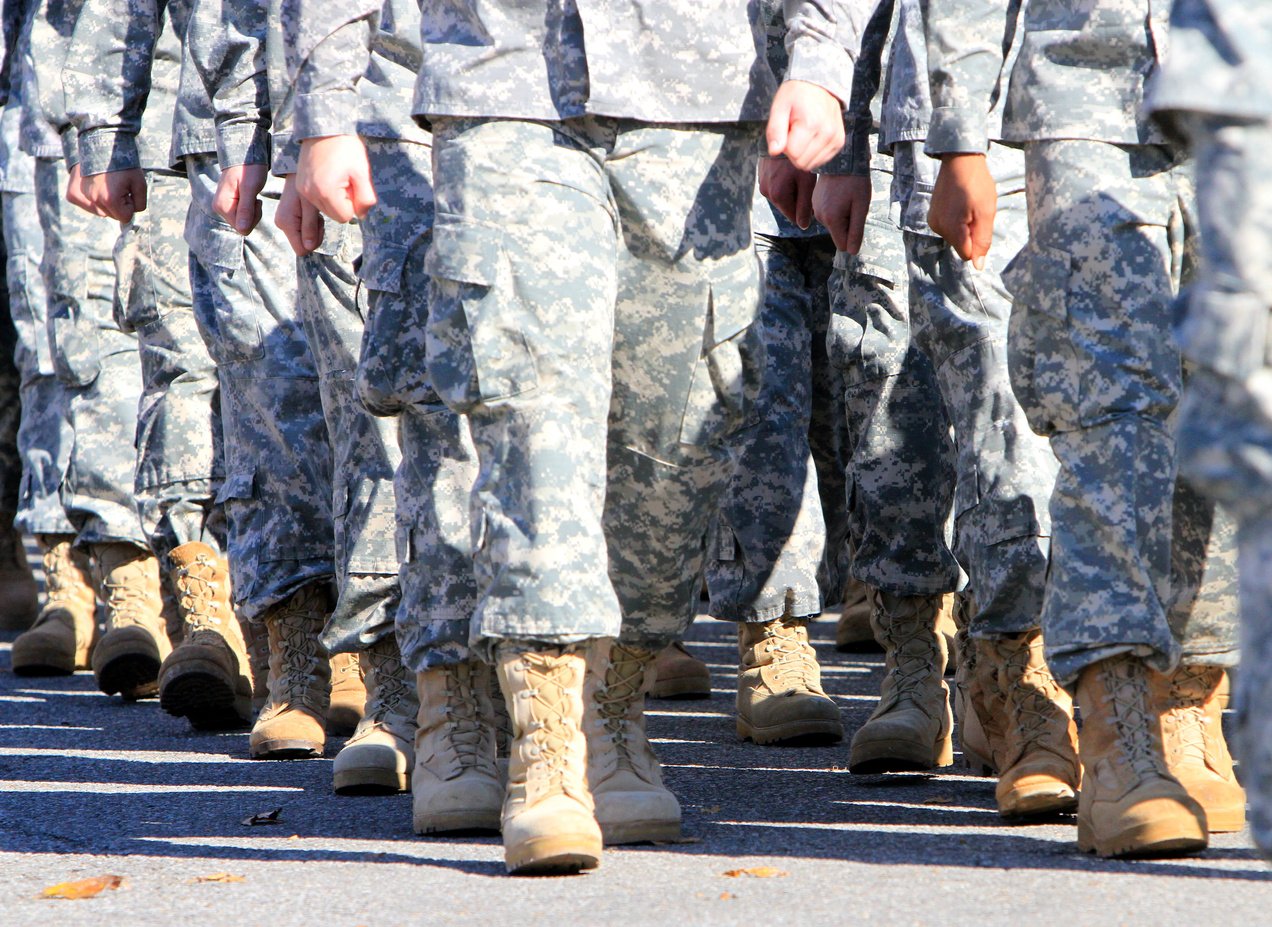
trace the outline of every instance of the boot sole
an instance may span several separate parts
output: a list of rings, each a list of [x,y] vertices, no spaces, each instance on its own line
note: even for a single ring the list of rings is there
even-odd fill
[[[650,690],[649,697],[660,700],[692,700],[707,699],[711,697],[710,682],[703,683],[701,679],[686,678],[680,679],[659,680]]]
[[[55,662],[36,659],[20,664],[14,663],[11,668],[13,673],[18,676],[29,677],[42,677],[65,676],[73,675],[75,668],[68,667],[64,661]]]
[[[102,665],[95,673],[99,689],[107,695],[119,694],[126,702],[154,697],[158,692],[158,674],[161,662],[148,654],[125,653],[111,659]]]
[[[919,772],[953,765],[952,741],[947,737],[935,745],[929,746],[897,741],[881,741],[862,745],[854,744],[850,754],[849,771],[854,774],[873,774],[891,772]]]
[[[617,845],[641,843],[675,842],[681,839],[681,822],[678,820],[625,822],[601,825],[603,844],[608,845]]]
[[[1087,823],[1080,820],[1078,826],[1078,846],[1081,851],[1094,854],[1103,858],[1142,858],[1188,856],[1195,855],[1206,849],[1208,841],[1204,833],[1199,836],[1181,835],[1179,821],[1149,822],[1128,828],[1113,836],[1101,840],[1096,837]]]
[[[513,875],[548,875],[571,874],[584,870],[593,869],[599,865],[602,848],[601,841],[592,835],[580,834],[576,835],[554,835],[530,839],[513,847],[505,847],[505,859],[507,871]]]
[[[161,681],[159,687],[160,704],[164,711],[177,717],[186,717],[195,730],[227,730],[245,727],[251,720],[250,696],[238,696],[231,681],[227,680],[215,667],[199,668],[183,667],[179,674],[168,673]]]
[[[452,834],[498,834],[501,830],[501,808],[489,809],[464,810],[430,814],[426,817],[417,815],[413,817],[413,831],[420,836],[443,833]]]
[[[756,727],[739,718],[736,723],[737,736],[743,740],[749,740],[758,745],[787,744],[811,746],[832,744],[842,742],[844,735],[842,723],[823,719],[796,721],[764,728]]]
[[[407,773],[399,773],[394,770],[370,767],[341,770],[333,775],[333,787],[336,794],[345,795],[387,795],[407,791],[409,787],[409,779]]]
[[[1244,806],[1239,808],[1219,809],[1205,808],[1207,828],[1210,833],[1233,833],[1242,831],[1246,825],[1246,815]]]
[[[1072,789],[1058,788],[1042,792],[1036,792],[1019,798],[1007,806],[999,805],[999,814],[1005,818],[1012,819],[1075,813],[1077,809],[1078,801],[1077,795]]]
[[[285,760],[321,758],[323,754],[323,745],[309,741],[281,739],[262,742],[249,748],[249,754],[252,759],[267,760]]]

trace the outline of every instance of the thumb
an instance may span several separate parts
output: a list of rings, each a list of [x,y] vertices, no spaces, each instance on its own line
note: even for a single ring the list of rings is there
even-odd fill
[[[147,186],[143,175],[133,183],[131,185],[131,191],[133,210],[135,212],[144,212],[147,208]]]
[[[255,226],[260,212],[260,202],[254,197],[250,198],[243,195],[243,191],[240,189],[234,214],[234,227],[241,234],[247,235]]]
[[[360,171],[352,174],[348,190],[350,203],[353,212],[359,219],[363,219],[377,202],[377,197],[370,176]]]
[[[973,218],[969,226],[969,253],[974,267],[978,269],[984,269],[986,256],[992,243],[992,217],[978,217]]]
[[[785,150],[787,142],[790,117],[791,105],[784,95],[779,93],[774,99],[770,112],[766,129],[766,135],[769,157],[775,157],[779,155]]]

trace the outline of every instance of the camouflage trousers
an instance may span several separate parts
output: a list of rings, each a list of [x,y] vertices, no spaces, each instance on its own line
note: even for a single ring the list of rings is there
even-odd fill
[[[764,380],[756,405],[757,423],[736,433],[730,446],[736,462],[709,540],[706,570],[711,616],[727,620],[765,622],[784,616],[803,618],[820,614],[822,601],[817,574],[826,554],[827,534],[819,487],[819,472],[809,443],[813,407],[835,402],[834,391],[816,392],[814,385],[814,347],[821,332],[822,360],[829,309],[828,284],[835,252],[829,238],[783,238],[757,236],[756,249],[763,269],[764,299],[760,321],[765,350]],[[843,586],[825,590],[828,596],[841,591]],[[834,422],[834,413],[821,417]]]
[[[1272,125],[1196,116],[1187,125],[1195,156],[1201,257],[1197,279],[1185,295],[1177,334],[1186,358],[1194,365],[1180,408],[1180,471],[1234,514],[1239,524],[1239,566],[1242,664],[1236,680],[1237,751],[1249,799],[1252,836],[1265,854],[1272,854],[1272,385],[1272,326],[1272,211]]]
[[[136,337],[120,329],[113,312],[116,277],[111,245],[118,237],[118,223],[79,210],[62,199],[68,175],[62,160],[38,159],[36,166],[37,203],[44,240],[41,270],[47,296],[47,329],[53,365],[67,399],[66,410],[73,437],[67,468],[60,490],[62,504],[80,544],[124,542],[147,547],[134,500],[137,414],[142,385]]]
[[[18,438],[21,415],[21,374],[16,362],[17,333],[11,312],[0,314],[0,511],[16,514],[20,498],[22,475],[22,457],[19,450]],[[4,289],[8,293],[7,270],[7,255],[0,271],[5,274]]]
[[[358,302],[358,282],[353,268],[362,251],[362,231],[357,224],[342,225],[327,221],[321,250],[297,259],[299,317],[313,357],[332,455],[332,510],[338,599],[323,633],[322,642],[332,652],[355,652],[392,633],[399,600],[398,563],[395,548],[393,477],[400,458],[396,420],[373,417],[362,404],[355,388],[355,374],[364,325]]]
[[[196,324],[190,285],[188,248],[182,236],[190,201],[189,184],[184,176],[166,171],[147,171],[148,208],[122,229],[114,249],[118,284],[116,307],[122,329],[136,334],[140,353],[143,388],[139,405],[137,435],[136,504],[149,545],[166,572],[170,551],[183,544],[199,540],[219,551],[225,547],[224,515],[212,502],[222,482],[220,398],[216,370]]]
[[[937,236],[905,231],[913,341],[932,363],[952,428],[955,466],[953,550],[968,577],[967,591],[974,606],[968,629],[977,637],[1018,634],[1038,628],[1047,571],[1050,526],[1049,503],[1058,465],[1045,439],[1034,434],[1012,390],[1008,369],[1007,340],[1012,301],[999,276],[1008,259],[1022,248],[1027,234],[1023,166],[1019,152],[996,146],[988,158],[1000,192],[989,266],[978,273]],[[919,228],[914,212],[925,215],[938,164],[921,153],[917,142],[895,148],[897,198],[905,215],[904,227]]]
[[[61,504],[60,489],[69,461],[73,440],[64,388],[55,374],[47,329],[46,296],[40,269],[45,246],[34,192],[7,191],[2,194],[7,286],[10,312],[16,331],[15,359],[20,372],[21,419],[16,439],[22,467],[16,522],[21,529],[32,534],[71,534],[75,532]],[[12,148],[11,154],[27,157]]]
[[[332,504],[332,455],[322,405],[318,371],[297,313],[296,262],[282,234],[274,225],[276,197],[262,196],[263,216],[255,230],[245,238],[214,214],[211,203],[220,174],[215,157],[199,156],[185,159],[193,198],[185,229],[197,324],[217,369],[221,395],[225,479],[215,501],[223,505],[227,524],[227,549],[235,601],[240,618],[250,620],[313,581],[332,582],[335,573]]]
[[[449,409],[468,416],[479,465],[471,506],[474,560],[480,594],[471,639],[488,643],[501,638],[562,643],[606,636],[658,648],[680,634],[695,612],[705,537],[730,473],[726,438],[748,420],[758,390],[763,348],[755,322],[759,306],[758,271],[748,219],[755,174],[756,127],[653,125],[598,117],[548,123],[508,120],[435,118],[434,146],[436,221],[425,267],[431,278],[426,352],[431,383]]]
[[[1171,338],[1171,301],[1183,270],[1186,208],[1170,153],[1163,148],[1082,141],[1033,142],[1025,150],[1030,242],[1003,276],[1016,298],[1009,337],[1012,384],[1035,432],[1048,436],[1061,465],[1051,503],[1053,539],[1042,620],[1049,664],[1057,678],[1067,685],[1089,664],[1125,652],[1140,654],[1158,669],[1169,670],[1180,657],[1200,663],[1228,665],[1234,662],[1236,583],[1231,524],[1185,484],[1176,485],[1176,441],[1173,416],[1182,381],[1180,355]]]
[[[891,172],[872,168],[873,195],[860,254],[837,253],[829,286],[832,310],[827,353],[842,382],[853,576],[869,585],[899,595],[932,595],[956,590],[960,581],[960,568],[950,548],[947,530],[954,490],[954,457],[945,410],[932,364],[911,338],[905,248],[889,209]]]
[[[467,420],[446,408],[432,388],[426,372],[425,335],[429,312],[426,258],[431,243],[434,212],[430,147],[398,141],[367,139],[368,155],[379,200],[363,224],[363,258],[359,273],[368,308],[358,371],[358,391],[366,407],[381,415],[393,415],[401,450],[394,486],[396,498],[396,544],[401,598],[396,617],[396,632],[404,663],[414,672],[470,659],[469,634],[478,598],[472,551],[470,495],[479,470]]]

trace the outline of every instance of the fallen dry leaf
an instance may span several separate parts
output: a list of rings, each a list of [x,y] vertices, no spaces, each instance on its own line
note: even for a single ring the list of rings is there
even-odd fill
[[[722,892],[719,896],[719,900],[730,900],[734,898],[732,894],[728,892]]]
[[[90,898],[94,897],[104,890],[114,890],[120,888],[124,883],[124,877],[116,875],[106,875],[76,881],[59,883],[44,889],[40,892],[42,897],[75,900]]]
[[[243,826],[252,826],[271,825],[280,823],[281,808],[276,808],[271,811],[258,813],[242,820]]]
[[[659,846],[698,844],[702,842],[701,838],[695,837],[688,836],[678,838],[674,840],[658,841],[652,841],[654,845]]]
[[[232,883],[245,882],[244,876],[221,872],[202,876],[198,876],[189,881],[193,884],[198,883]]]
[[[772,867],[764,866],[730,870],[723,872],[724,877],[736,878],[741,877],[765,878],[782,877],[789,876],[788,872]]]
[[[923,800],[922,804],[931,805],[939,805],[952,804],[954,800],[953,796],[945,795],[936,795]]]
[[[286,838],[286,839],[290,841],[295,840],[300,840],[300,834],[293,834]]]

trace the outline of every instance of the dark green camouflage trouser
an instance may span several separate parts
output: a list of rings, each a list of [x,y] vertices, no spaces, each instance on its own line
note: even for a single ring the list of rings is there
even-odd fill
[[[474,560],[480,592],[472,639],[488,644],[502,638],[562,643],[606,636],[657,648],[679,635],[695,612],[706,532],[728,478],[727,437],[749,419],[758,388],[763,350],[754,322],[759,309],[758,272],[748,217],[754,183],[757,127],[653,125],[598,117],[543,123],[510,120],[434,118],[436,223],[425,267],[432,278],[426,353],[432,385],[449,408],[468,416],[480,467],[472,495]]]

